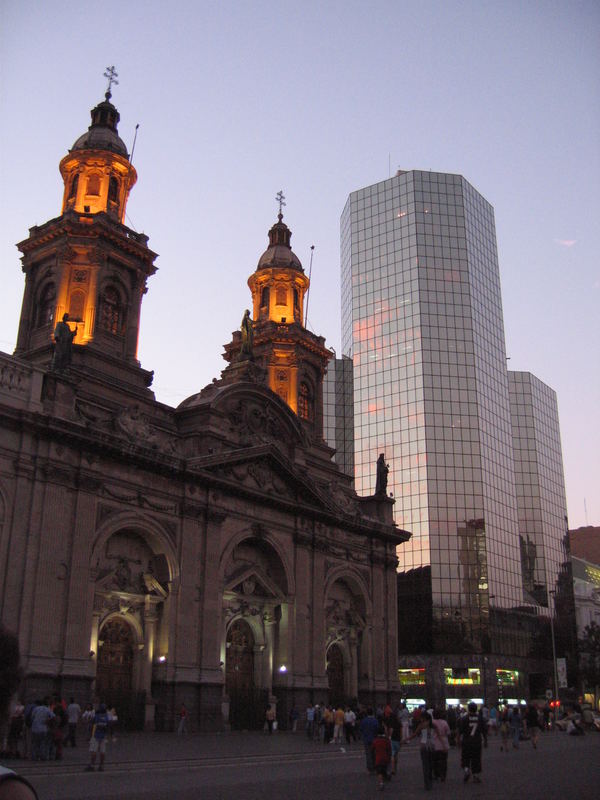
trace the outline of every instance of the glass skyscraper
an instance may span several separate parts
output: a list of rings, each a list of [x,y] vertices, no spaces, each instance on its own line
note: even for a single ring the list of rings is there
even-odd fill
[[[531,373],[508,371],[512,423],[514,460],[516,473],[517,502],[524,592],[526,599],[544,606],[553,606],[552,597],[548,592],[556,589],[556,578],[566,560],[565,539],[567,528],[567,516],[557,400],[555,392]]]
[[[496,653],[512,658],[531,656],[531,638],[539,608],[536,593],[524,593],[512,421],[493,207],[461,176],[423,171],[399,171],[394,177],[351,193],[341,217],[342,352],[353,359],[355,489],[362,495],[372,494],[375,488],[375,462],[382,451],[390,467],[388,490],[395,498],[395,522],[413,538],[399,549],[399,654],[465,654],[448,665],[460,672],[475,660],[480,683],[494,685],[492,676],[485,676],[487,653]],[[433,680],[453,684],[445,662],[452,662],[452,656],[438,662]]]
[[[353,393],[353,364],[351,359],[345,355],[340,358],[334,358],[328,363],[327,370],[323,382],[323,404],[324,408],[323,419],[324,438],[335,450],[334,460],[343,471],[354,478],[354,456]]]

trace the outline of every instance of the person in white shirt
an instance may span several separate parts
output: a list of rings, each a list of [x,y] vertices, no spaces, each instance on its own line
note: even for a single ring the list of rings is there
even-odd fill
[[[351,708],[347,707],[344,714],[344,726],[345,736],[347,744],[350,744],[351,739],[356,742],[356,732],[355,727],[356,721],[356,717],[355,713]]]
[[[66,746],[70,744],[72,748],[76,748],[76,735],[77,727],[81,714],[81,708],[79,704],[75,702],[74,698],[71,696],[67,710],[68,733],[64,744]]]

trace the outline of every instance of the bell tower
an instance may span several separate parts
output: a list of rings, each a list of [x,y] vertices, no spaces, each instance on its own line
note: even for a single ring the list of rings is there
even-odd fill
[[[259,260],[256,270],[247,281],[252,294],[253,330],[252,360],[265,371],[267,384],[298,416],[318,440],[323,436],[323,378],[332,353],[325,345],[325,339],[304,328],[303,319],[306,295],[310,284],[300,261],[291,248],[291,231],[283,221],[283,196],[280,192],[277,198],[280,204],[278,219],[268,232],[269,245]],[[232,342],[225,346],[224,358],[232,364],[244,358],[240,335],[236,333]]]
[[[156,254],[148,248],[148,237],[125,226],[124,221],[127,201],[137,176],[124,143],[118,133],[119,113],[111,101],[111,86],[117,76],[112,66],[105,75],[110,79],[104,99],[91,112],[91,123],[87,131],[77,139],[59,166],[64,183],[61,215],[42,225],[31,228],[27,239],[19,243],[26,281],[15,355],[42,366],[49,366],[52,360],[53,332],[57,322],[68,314],[68,324],[76,334],[73,343],[72,371],[76,371],[85,364],[104,374],[117,362],[138,369],[137,350],[141,305],[148,277],[154,274]]]

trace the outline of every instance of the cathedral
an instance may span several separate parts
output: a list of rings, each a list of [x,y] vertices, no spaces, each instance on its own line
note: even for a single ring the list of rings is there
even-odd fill
[[[302,324],[309,279],[290,245],[291,233],[280,214],[268,234],[268,245],[248,279],[251,306],[225,349],[222,375],[175,408],[157,402],[151,389],[153,377],[136,359],[141,305],[157,255],[148,247],[148,238],[124,225],[126,205],[137,176],[117,127],[120,117],[109,92],[91,112],[91,124],[59,163],[64,187],[61,215],[31,229],[20,245],[25,286],[15,354],[0,354],[0,620],[19,635],[25,678],[24,699],[56,692],[84,703],[99,698],[116,707],[125,726],[170,729],[183,702],[194,730],[261,728],[268,703],[276,706],[278,718],[285,723],[292,705],[303,709],[309,701],[381,703],[397,694],[396,548],[411,536],[393,524],[392,501],[383,490],[370,498],[356,495],[350,478],[338,469],[323,438],[322,384],[331,350]]]

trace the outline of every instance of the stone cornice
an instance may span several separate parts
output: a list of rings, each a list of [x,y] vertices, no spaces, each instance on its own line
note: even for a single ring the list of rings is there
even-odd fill
[[[28,256],[42,246],[65,237],[102,238],[115,244],[120,250],[124,250],[135,256],[139,261],[144,262],[146,274],[150,275],[157,271],[153,264],[158,255],[147,247],[147,236],[138,234],[110,218],[106,213],[84,215],[69,211],[59,217],[53,219],[41,226],[31,227],[29,238],[19,243],[17,247],[24,255],[24,261],[28,261]]]

